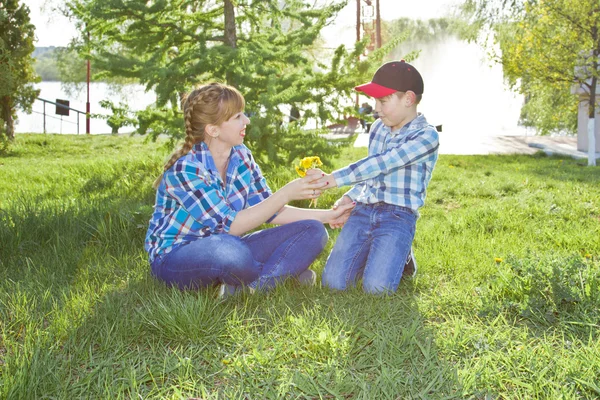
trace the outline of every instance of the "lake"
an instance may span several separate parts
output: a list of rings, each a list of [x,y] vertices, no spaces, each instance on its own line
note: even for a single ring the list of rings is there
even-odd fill
[[[442,124],[444,135],[451,140],[462,140],[474,136],[525,135],[533,133],[518,124],[520,111],[523,101],[523,96],[513,92],[504,83],[501,66],[492,63],[486,59],[485,52],[475,44],[465,42],[453,37],[444,37],[434,42],[404,44],[394,52],[394,58],[401,58],[403,54],[415,49],[421,49],[419,57],[412,64],[424,75],[425,91],[419,110],[424,113],[430,122],[437,125]],[[116,103],[122,101],[127,103],[132,110],[139,110],[156,101],[154,93],[146,93],[142,85],[127,85],[116,91],[105,83],[93,83],[90,90],[91,112],[107,114],[108,110],[101,109],[98,102],[107,98]],[[49,100],[68,99],[72,108],[85,111],[86,90],[70,97],[63,91],[59,82],[42,82],[36,85],[41,90],[40,97]],[[60,117],[55,114],[55,107],[47,104],[46,131],[50,133],[77,133],[76,116]],[[36,101],[33,108],[35,112],[29,115],[20,112],[16,132],[43,132],[42,102]],[[92,119],[91,126],[92,133],[110,133],[110,129],[102,119]],[[80,117],[79,133],[85,133],[85,118]],[[361,98],[360,102],[369,101],[374,105],[373,99]],[[128,132],[134,128],[124,128],[119,132]]]
[[[90,106],[92,114],[110,114],[110,111],[100,107],[100,101],[108,99],[115,103],[123,102],[129,105],[130,109],[135,111],[143,109],[155,101],[155,94],[151,92],[145,92],[143,85],[122,85],[118,88],[104,83],[90,83]],[[85,112],[87,93],[85,87],[79,92],[69,95],[63,89],[60,82],[40,82],[34,86],[41,90],[39,96],[40,98],[54,102],[58,99],[68,100],[71,108]],[[47,102],[45,106],[46,116],[46,133],[60,133],[77,134],[77,119],[78,113],[71,111],[69,116],[61,116],[56,114],[56,106]],[[28,115],[22,112],[18,112],[18,121],[15,129],[17,133],[31,132],[44,133],[44,103],[37,99],[32,107],[33,112]],[[91,132],[95,134],[111,133],[111,128],[107,125],[105,120],[97,118],[92,118],[90,124]],[[79,116],[79,134],[85,134],[86,130],[85,114]],[[128,127],[120,129],[120,133],[130,132],[135,128]]]

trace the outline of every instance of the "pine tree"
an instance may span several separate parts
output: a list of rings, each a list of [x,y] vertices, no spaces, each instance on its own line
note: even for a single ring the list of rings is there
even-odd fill
[[[243,93],[247,103],[246,110],[251,116],[251,124],[247,129],[246,143],[258,158],[272,162],[289,161],[299,154],[335,152],[335,147],[330,146],[315,133],[306,133],[299,128],[307,118],[315,117],[322,122],[335,120],[337,116],[352,113],[351,107],[343,107],[339,96],[350,96],[352,87],[370,77],[374,67],[385,56],[385,49],[364,61],[358,61],[364,49],[364,43],[349,53],[343,48],[336,50],[331,67],[315,63],[310,53],[322,29],[346,3],[342,3],[316,8],[300,0],[241,0],[234,2],[230,0],[211,1],[203,0],[159,0],[151,2],[143,0],[74,0],[71,4],[71,13],[90,34],[90,41],[80,39],[79,48],[93,59],[93,65],[103,71],[104,76],[117,76],[135,78],[157,93],[157,105],[138,113],[139,133],[156,135],[165,134],[180,138],[183,133],[179,101],[182,94],[198,83],[216,80],[233,85]],[[294,105],[302,116],[298,124],[286,124],[287,112]]]

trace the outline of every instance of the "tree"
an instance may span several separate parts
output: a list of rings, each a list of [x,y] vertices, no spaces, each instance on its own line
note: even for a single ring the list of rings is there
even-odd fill
[[[157,104],[138,113],[138,133],[165,134],[180,138],[183,133],[179,103],[182,94],[199,82],[218,80],[234,85],[244,94],[251,117],[251,124],[247,131],[246,142],[257,157],[273,162],[292,159],[299,149],[304,153],[319,152],[321,156],[335,150],[316,134],[301,131],[296,124],[285,124],[288,109],[294,104],[301,113],[302,119],[315,118],[322,124],[340,115],[353,113],[350,100],[346,103],[340,96],[350,99],[351,88],[357,83],[369,78],[374,66],[385,56],[384,50],[365,61],[360,59],[365,43],[349,52],[342,48],[336,50],[330,68],[311,59],[310,50],[318,38],[321,30],[343,6],[343,2],[317,8],[300,0],[222,0],[164,0],[153,2],[142,0],[73,0],[69,5],[69,12],[90,35],[90,41],[82,39],[77,43],[79,50],[93,59],[93,65],[104,71],[101,76],[118,76],[136,79],[157,93]]]
[[[137,120],[129,116],[131,112],[128,105],[121,102],[117,105],[106,99],[101,101],[100,102],[100,106],[105,109],[110,110],[112,114],[108,115],[102,114],[93,114],[92,117],[95,118],[105,119],[108,125],[111,129],[111,134],[118,134],[119,129],[126,126],[133,126],[136,124]]]
[[[11,141],[14,137],[14,124],[17,109],[22,109],[31,113],[31,107],[40,92],[33,87],[32,83],[39,81],[33,70],[33,60],[31,55],[34,50],[33,44],[35,27],[30,23],[28,8],[17,0],[0,0],[0,122],[0,135],[4,135]]]
[[[548,128],[571,126],[575,118],[577,99],[571,92],[573,86],[583,89],[588,96],[587,104],[588,108],[590,149],[589,164],[595,166],[594,149],[594,119],[596,107],[596,88],[598,76],[600,72],[598,62],[600,55],[600,3],[596,0],[517,0],[498,2],[483,0],[469,0],[466,9],[477,22],[476,26],[492,29],[501,54],[496,53],[496,58],[503,66],[505,75],[511,85],[516,87],[530,99],[548,108],[546,112],[536,115],[525,115],[534,125]],[[535,102],[531,109],[536,111]]]

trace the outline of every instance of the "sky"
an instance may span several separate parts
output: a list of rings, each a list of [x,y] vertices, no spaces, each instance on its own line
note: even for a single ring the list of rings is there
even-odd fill
[[[30,17],[32,22],[36,27],[36,40],[35,45],[39,47],[58,46],[66,46],[72,37],[76,36],[77,32],[73,23],[56,11],[52,11],[53,5],[62,4],[62,0],[22,0],[30,9]],[[380,11],[382,19],[389,20],[405,17],[416,19],[426,19],[444,16],[452,7],[461,2],[457,0],[422,0],[418,1],[396,0],[380,0]],[[348,5],[339,13],[333,25],[326,28],[322,33],[330,46],[335,47],[341,43],[350,44],[354,39],[353,31],[356,19],[356,0],[350,0]]]

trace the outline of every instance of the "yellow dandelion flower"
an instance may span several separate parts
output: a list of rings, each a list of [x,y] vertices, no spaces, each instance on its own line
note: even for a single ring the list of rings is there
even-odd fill
[[[302,177],[306,176],[307,171],[312,168],[320,168],[323,164],[318,156],[313,156],[311,157],[306,157],[300,160],[299,164],[294,167],[299,176]],[[312,206],[317,207],[317,199],[312,199],[309,205],[310,208]]]
[[[592,258],[592,255],[588,253],[586,255],[585,253],[585,258],[589,259]]]
[[[504,259],[497,257],[494,259],[496,263],[500,263],[504,261],[502,260]]]

